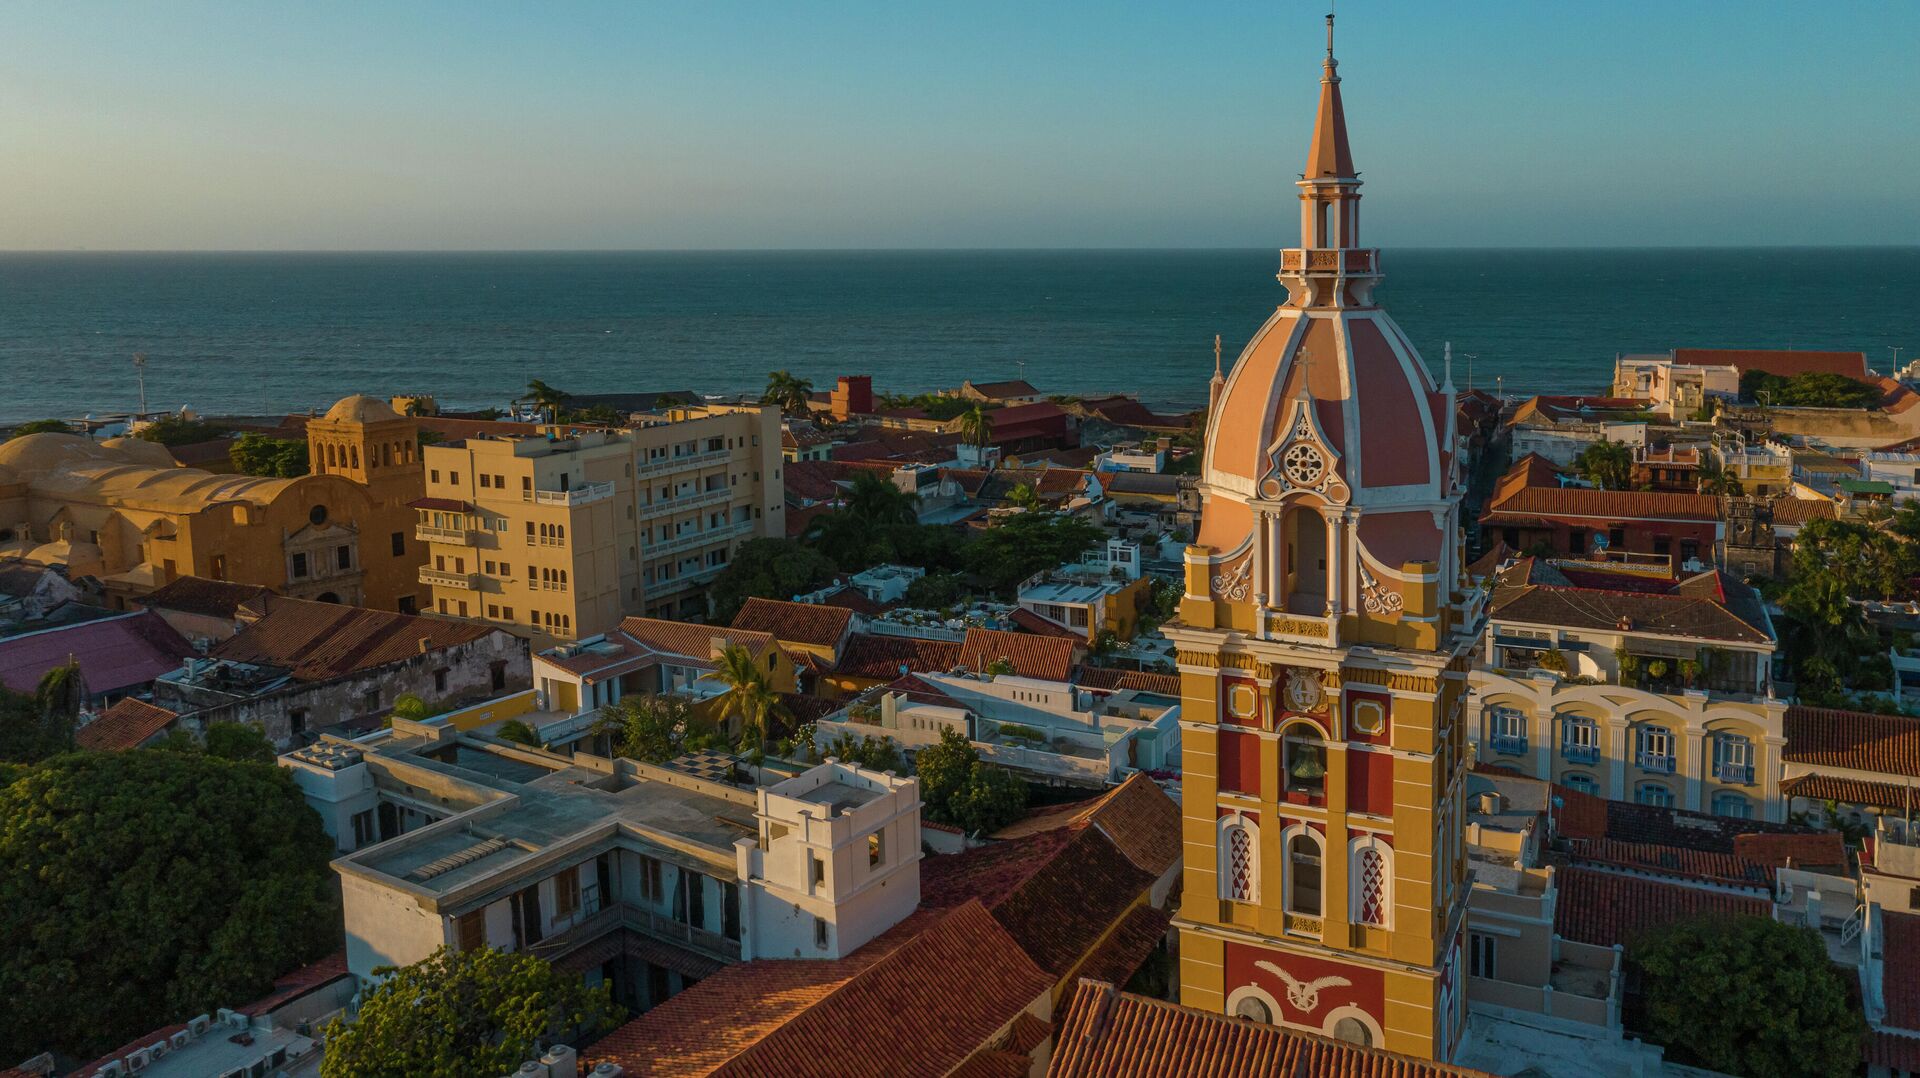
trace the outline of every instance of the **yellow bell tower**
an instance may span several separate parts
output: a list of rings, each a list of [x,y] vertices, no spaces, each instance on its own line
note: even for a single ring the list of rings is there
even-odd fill
[[[1180,620],[1166,631],[1177,647],[1182,686],[1184,889],[1179,917],[1181,1002],[1425,1058],[1448,1060],[1464,1029],[1465,1003],[1460,953],[1466,894],[1462,798],[1468,759],[1463,704],[1472,645],[1482,622],[1478,598],[1463,590],[1453,386],[1436,386],[1404,332],[1374,303],[1380,252],[1359,245],[1359,181],[1348,144],[1329,15],[1320,104],[1306,171],[1300,182],[1302,245],[1282,251],[1280,274],[1289,296],[1246,347],[1215,394],[1202,477],[1202,524],[1187,554]]]

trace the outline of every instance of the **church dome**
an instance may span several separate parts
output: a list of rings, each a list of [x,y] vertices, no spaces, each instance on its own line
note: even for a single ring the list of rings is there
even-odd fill
[[[138,438],[125,436],[106,439],[100,443],[101,447],[112,450],[128,462],[158,467],[175,467],[178,463],[164,445]]]
[[[111,449],[84,436],[75,434],[47,432],[13,438],[0,445],[0,464],[23,476],[60,470],[103,460],[118,459]]]
[[[346,421],[360,423],[370,423],[399,418],[389,404],[377,398],[361,394],[355,394],[339,401],[326,412],[324,418],[331,421]]]

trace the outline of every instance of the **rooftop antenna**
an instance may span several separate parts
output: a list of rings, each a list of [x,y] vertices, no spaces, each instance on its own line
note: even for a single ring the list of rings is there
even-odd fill
[[[134,353],[132,359],[139,390],[139,415],[143,419],[147,412],[147,399],[144,386],[144,373],[147,362],[147,356],[143,353]]]
[[[1893,369],[1896,376],[1900,368],[1900,364],[1899,359],[1900,353],[1904,350],[1902,346],[1888,346],[1893,355]]]

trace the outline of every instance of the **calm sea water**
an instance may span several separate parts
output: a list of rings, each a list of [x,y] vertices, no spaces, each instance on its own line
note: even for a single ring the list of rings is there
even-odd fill
[[[348,392],[432,392],[445,404],[501,404],[535,376],[572,392],[690,388],[715,393],[759,389],[771,369],[791,369],[823,388],[841,373],[873,373],[881,390],[923,391],[963,380],[1026,377],[1047,392],[1131,391],[1160,406],[1200,404],[1217,332],[1230,359],[1282,298],[1274,250],[553,254],[0,254],[0,421],[128,410],[138,402],[130,354],[147,355],[151,407],[190,406],[204,412],[271,412],[322,406]],[[1388,250],[1380,296],[1433,365],[1445,341],[1470,354],[1474,384],[1508,391],[1592,391],[1605,386],[1615,352],[1659,352],[1675,346],[1856,348],[1885,370],[1900,345],[1905,359],[1920,356],[1920,249]],[[1468,360],[1456,360],[1456,380],[1464,385]]]

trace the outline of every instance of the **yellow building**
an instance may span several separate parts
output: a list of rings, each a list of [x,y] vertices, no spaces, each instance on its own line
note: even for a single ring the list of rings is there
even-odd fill
[[[166,448],[134,438],[95,442],[81,436],[55,433],[28,435],[0,445],[0,553],[62,567],[71,575],[95,575],[119,605],[185,575],[268,587],[284,595],[412,613],[422,590],[416,579],[422,551],[411,535],[414,512],[407,504],[421,493],[416,425],[376,399],[348,397],[307,425],[313,474],[291,479],[222,475],[176,466]]]
[[[522,632],[543,645],[608,633],[631,611],[666,617],[704,617],[707,589],[745,539],[784,535],[780,413],[769,405],[704,405],[672,409],[653,422],[627,429],[554,431],[537,435],[481,438],[425,447],[426,496],[416,502],[416,536],[429,547],[418,577],[437,613],[486,619]]]
[[[1379,254],[1357,244],[1357,189],[1329,39],[1318,121],[1301,188],[1302,245],[1281,254],[1288,299],[1250,341],[1219,393],[1207,433],[1200,532],[1186,556],[1186,590],[1178,622],[1165,631],[1177,646],[1181,677],[1185,878],[1179,917],[1181,1003],[1431,1059],[1448,1060],[1465,1029],[1461,944],[1467,898],[1462,821],[1468,758],[1464,701],[1480,610],[1463,585],[1452,385],[1435,386],[1408,339],[1373,301]]]

